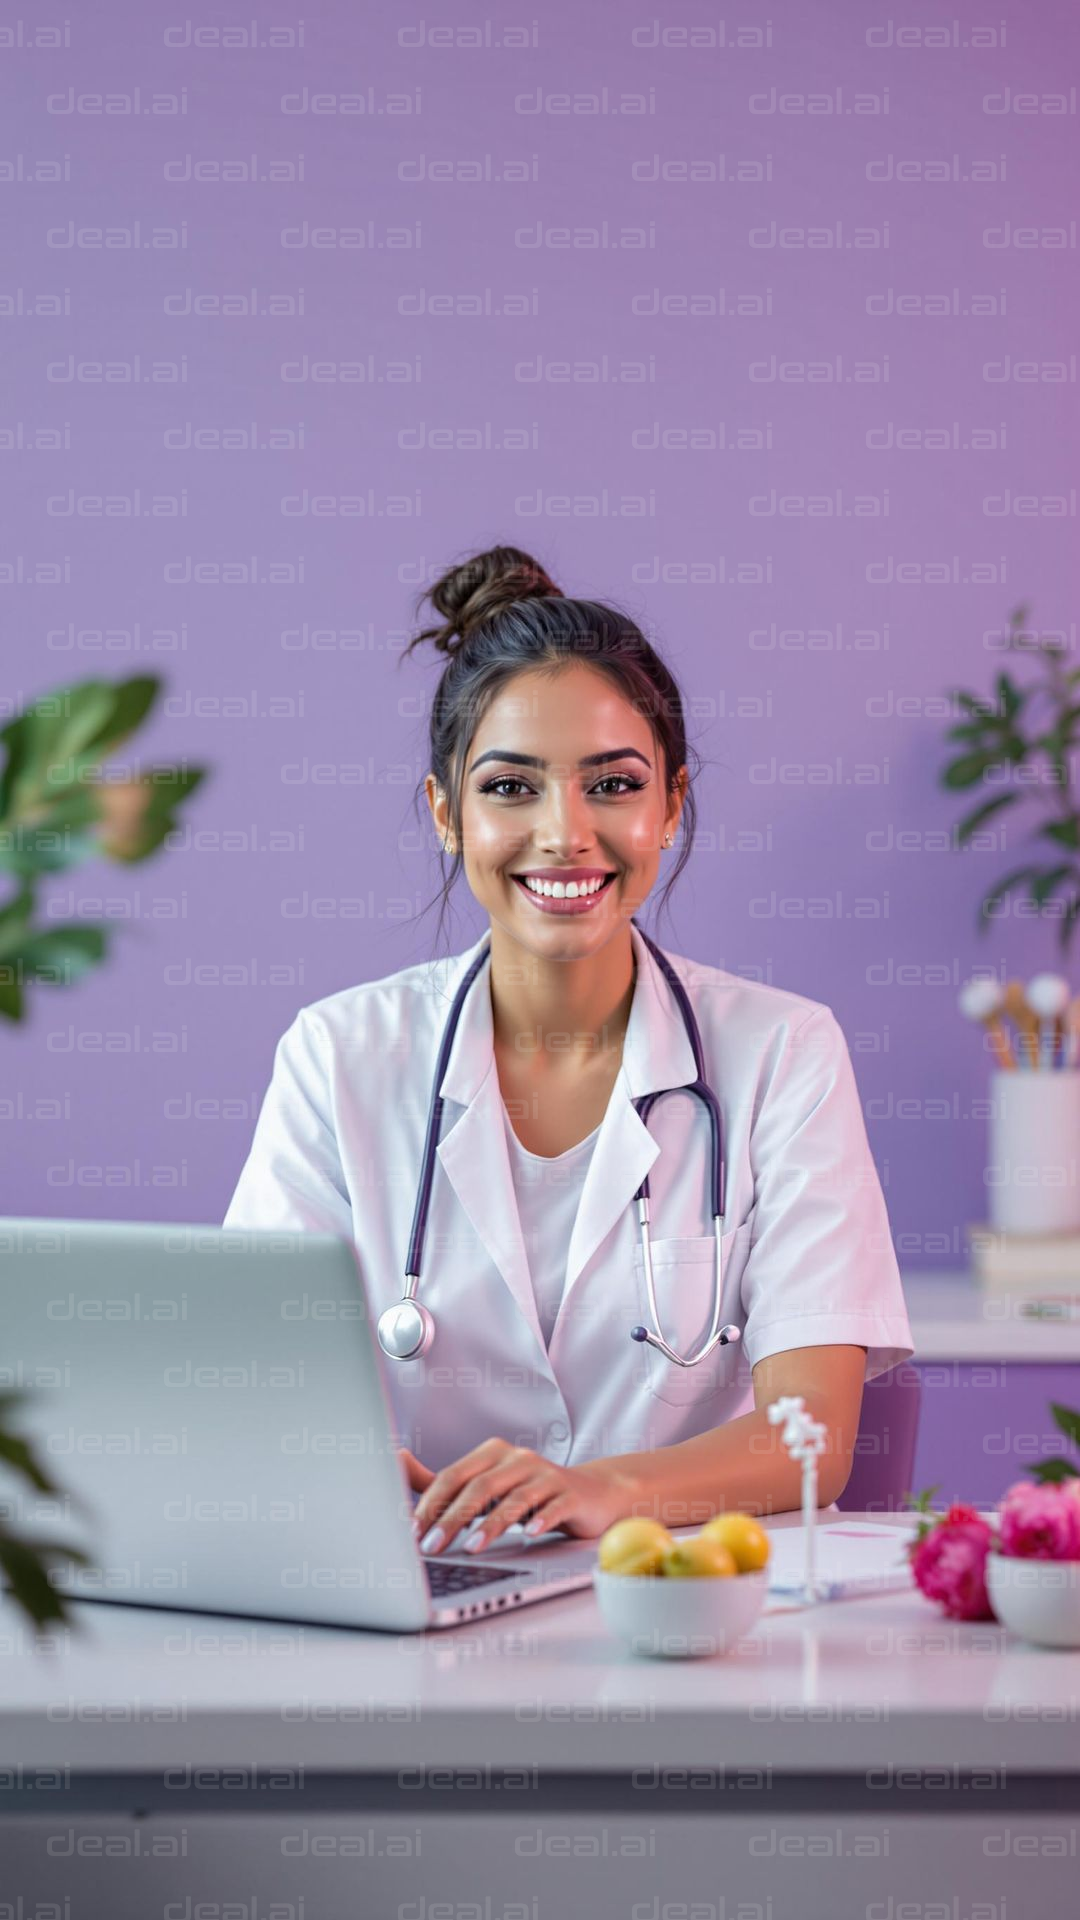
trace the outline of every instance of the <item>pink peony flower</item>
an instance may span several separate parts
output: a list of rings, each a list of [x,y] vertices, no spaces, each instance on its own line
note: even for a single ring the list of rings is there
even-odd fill
[[[969,1504],[954,1502],[948,1509],[944,1517],[945,1521],[950,1524],[973,1524],[977,1526],[985,1524],[977,1508]]]
[[[947,1615],[955,1619],[978,1620],[994,1618],[985,1583],[986,1555],[992,1544],[992,1529],[972,1507],[957,1503],[952,1506],[911,1551],[910,1562],[915,1583],[928,1598],[939,1603]]]
[[[1018,1481],[1009,1488],[999,1504],[1001,1551],[1006,1556],[1053,1560],[1080,1560],[1080,1502],[1071,1491],[1068,1483],[1061,1484]]]

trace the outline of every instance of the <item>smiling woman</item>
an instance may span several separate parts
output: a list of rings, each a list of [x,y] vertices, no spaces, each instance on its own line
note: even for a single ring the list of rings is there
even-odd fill
[[[446,624],[419,634],[450,654],[433,710],[427,798],[440,840],[456,859],[443,896],[463,866],[472,894],[490,915],[494,1059],[515,1136],[525,1149],[552,1159],[573,1148],[601,1123],[619,1068],[635,973],[629,921],[654,886],[662,849],[671,846],[686,799],[693,819],[682,703],[670,673],[635,624],[605,604],[566,598],[530,555],[500,547],[451,570],[429,593]],[[543,1044],[523,1052],[522,1037],[540,1032]]]
[[[566,597],[530,554],[500,546],[448,570],[426,595],[440,619],[409,644],[431,640],[446,659],[431,706],[425,797],[440,849],[451,858],[440,905],[461,873],[489,925],[470,951],[414,965],[305,1007],[279,1045],[272,1081],[225,1225],[326,1230],[354,1240],[425,1551],[437,1552],[482,1515],[469,1544],[487,1545],[513,1523],[593,1537],[628,1513],[691,1525],[728,1506],[771,1513],[800,1504],[801,1480],[764,1411],[777,1394],[800,1394],[828,1432],[819,1497],[835,1500],[849,1475],[863,1383],[914,1351],[887,1219],[844,1036],[827,1005],[662,951],[636,924],[667,849],[682,839],[661,899],[690,857],[696,812],[682,697],[667,665],[631,619],[602,602]]]

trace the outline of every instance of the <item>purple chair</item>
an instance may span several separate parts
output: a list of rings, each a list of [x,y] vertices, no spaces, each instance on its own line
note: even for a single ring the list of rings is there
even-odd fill
[[[905,1512],[904,1495],[917,1491],[912,1484],[922,1390],[921,1376],[915,1364],[904,1361],[864,1385],[861,1414],[849,1480],[836,1505],[843,1511]]]

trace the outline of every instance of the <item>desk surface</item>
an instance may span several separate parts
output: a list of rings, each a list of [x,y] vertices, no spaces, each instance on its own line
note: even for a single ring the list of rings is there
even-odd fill
[[[0,1769],[64,1767],[87,1775],[180,1767],[297,1768],[383,1774],[398,1769],[572,1768],[588,1772],[726,1764],[818,1775],[858,1768],[987,1768],[1023,1773],[1080,1770],[1080,1654],[1028,1647],[996,1623],[952,1623],[914,1590],[803,1608],[775,1600],[735,1655],[691,1662],[639,1659],[607,1633],[590,1588],[515,1613],[445,1631],[403,1636],[271,1624],[95,1605],[78,1609],[86,1632],[57,1638],[57,1651],[38,1654],[8,1601],[0,1613]],[[769,1524],[799,1524],[793,1513]]]

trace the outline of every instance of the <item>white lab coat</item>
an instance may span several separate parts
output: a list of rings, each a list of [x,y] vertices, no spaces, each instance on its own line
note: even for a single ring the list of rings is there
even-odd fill
[[[629,1336],[634,1323],[650,1324],[633,1194],[649,1173],[654,1270],[663,1333],[678,1352],[692,1352],[711,1320],[715,1244],[706,1201],[708,1130],[705,1108],[688,1094],[659,1101],[645,1128],[631,1098],[694,1079],[693,1057],[677,1002],[637,928],[630,926],[637,971],[621,1066],[591,1157],[570,1244],[565,1290],[547,1352],[539,1329],[511,1174],[493,1046],[489,966],[483,965],[467,996],[441,1088],[445,1103],[418,1295],[435,1315],[436,1335],[426,1357],[384,1364],[397,1440],[436,1470],[494,1434],[565,1464],[677,1443],[753,1409],[751,1366],[779,1350],[834,1343],[865,1345],[867,1380],[914,1353],[889,1224],[844,1035],[827,1005],[673,955],[700,1026],[708,1076],[724,1115],[727,1177],[722,1320],[739,1324],[743,1337],[687,1370]],[[482,943],[464,952],[337,992],[303,1009],[278,1044],[271,1081],[225,1222],[226,1227],[326,1231],[354,1240],[373,1318],[401,1296],[436,1057],[453,993]]]

